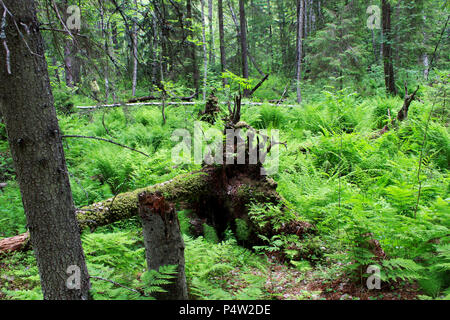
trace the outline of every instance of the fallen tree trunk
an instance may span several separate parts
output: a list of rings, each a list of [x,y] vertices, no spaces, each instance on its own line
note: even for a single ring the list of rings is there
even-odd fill
[[[137,216],[138,212],[138,195],[143,192],[153,192],[159,190],[172,195],[171,199],[180,198],[188,198],[189,193],[199,191],[203,188],[203,177],[201,172],[198,172],[176,177],[172,180],[163,183],[129,192],[120,194],[113,198],[108,199],[77,210],[77,219],[81,230],[88,228],[92,230],[115,222]],[[5,252],[9,252],[28,249],[28,246],[24,245],[28,242],[29,237],[28,232],[17,236],[0,240],[0,253]]]
[[[148,101],[159,100],[163,99],[161,97],[151,96],[143,96],[145,97],[133,98],[128,100],[128,103],[146,102]],[[195,96],[192,96],[188,97],[171,97],[171,99],[178,99],[182,101],[191,101],[194,97]]]
[[[130,103],[122,104],[118,103],[114,104],[99,105],[93,106],[76,106],[75,108],[81,111],[89,111],[99,109],[108,108],[131,107],[135,107],[155,105],[158,106],[163,105],[163,102],[144,102],[142,103]],[[279,104],[283,101],[281,99],[279,103],[274,103],[280,100],[272,100],[268,103],[256,102],[252,102],[242,101],[242,105],[258,106],[265,105],[285,107],[299,107],[299,104]],[[197,102],[165,102],[166,105],[178,106],[179,105],[195,105]],[[227,104],[228,102],[223,101],[219,104]]]
[[[0,242],[0,253],[4,252],[4,253],[8,252],[19,251],[24,249],[28,247],[29,241],[29,234],[27,231],[26,233],[16,236],[9,238],[1,239]]]
[[[92,230],[115,222],[133,217],[138,215],[138,195],[145,192],[150,193],[157,192],[163,194],[168,204],[181,206],[192,211],[191,222],[194,227],[197,221],[204,221],[215,229],[220,239],[224,235],[225,229],[230,228],[234,233],[236,229],[236,218],[244,221],[247,225],[250,236],[244,241],[248,245],[262,243],[256,233],[261,233],[270,238],[275,233],[269,220],[262,231],[248,216],[248,205],[254,202],[276,204],[282,204],[283,200],[276,190],[276,182],[260,174],[260,165],[232,165],[206,166],[202,170],[179,176],[167,182],[121,194],[117,196],[81,209],[77,210],[77,218],[81,230],[88,228]],[[28,238],[27,234],[23,234],[16,237],[0,240],[0,253],[10,251],[29,249],[25,244]],[[313,231],[313,226],[305,222],[293,221],[277,232],[293,233],[299,236]]]
[[[143,195],[161,195],[164,205],[174,210],[179,206],[192,210],[191,223],[195,226],[196,222],[206,223],[215,229],[219,238],[223,239],[226,230],[231,229],[238,240],[250,247],[257,244],[263,244],[259,235],[263,235],[269,239],[276,234],[294,234],[300,237],[313,232],[313,226],[306,222],[299,221],[292,218],[280,227],[276,228],[273,220],[263,215],[257,218],[258,224],[249,215],[249,205],[254,203],[278,205],[282,213],[288,211],[281,196],[276,191],[276,183],[262,174],[265,156],[263,150],[266,146],[257,139],[257,161],[253,165],[250,160],[254,150],[250,137],[245,143],[244,159],[239,159],[238,143],[233,139],[232,145],[223,145],[223,165],[206,165],[199,171],[177,177],[172,180],[150,187],[129,192],[90,206],[77,211],[77,218],[81,230],[85,228],[92,229],[134,216],[138,214],[138,201],[143,202]],[[242,129],[255,130],[240,120],[241,112],[241,95],[235,97],[235,104],[225,123],[224,132]],[[245,229],[245,239],[241,239],[237,231],[238,227],[237,220],[239,220],[239,230]],[[272,146],[281,142],[271,140],[266,150],[268,155]],[[243,164],[237,164],[239,160],[245,160]],[[141,213],[145,211],[141,204]],[[0,252],[4,251],[0,245]]]

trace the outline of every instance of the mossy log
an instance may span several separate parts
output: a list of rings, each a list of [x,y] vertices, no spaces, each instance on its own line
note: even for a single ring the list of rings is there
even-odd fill
[[[157,192],[163,194],[167,202],[179,207],[190,209],[192,213],[191,221],[194,225],[196,218],[215,228],[220,239],[227,228],[236,231],[236,218],[245,221],[250,231],[250,238],[245,241],[249,246],[258,242],[257,232],[270,236],[276,234],[270,223],[265,225],[264,230],[259,230],[257,226],[253,224],[248,215],[248,205],[253,202],[278,204],[283,202],[281,197],[276,191],[276,183],[271,179],[260,174],[260,166],[254,165],[222,165],[218,166],[206,166],[202,170],[178,176],[169,181],[118,195],[114,197],[77,210],[77,218],[81,230],[88,228],[93,229],[136,216],[138,215],[138,196],[144,192],[151,193]],[[21,235],[17,237],[0,240],[0,252],[18,250],[28,248],[20,244],[26,243],[27,236]],[[304,222],[292,222],[292,225],[287,225],[279,232],[286,233],[294,233],[300,236],[313,230],[312,226]],[[13,239],[14,245],[10,246]]]

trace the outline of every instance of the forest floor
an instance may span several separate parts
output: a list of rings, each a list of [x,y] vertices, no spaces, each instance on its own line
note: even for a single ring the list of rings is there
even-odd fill
[[[270,105],[245,106],[241,119],[256,129],[279,129],[279,141],[287,141],[286,147],[280,147],[279,169],[273,178],[289,212],[282,212],[279,207],[256,202],[248,209],[254,217],[270,217],[279,223],[305,221],[315,226],[317,233],[304,238],[291,235],[277,234],[269,239],[262,237],[264,245],[247,249],[237,245],[238,232],[221,242],[211,226],[203,225],[203,236],[195,237],[189,233],[189,219],[180,211],[179,218],[186,245],[186,273],[192,299],[253,299],[374,300],[439,299],[448,295],[448,271],[442,268],[449,260],[448,233],[449,192],[448,167],[450,142],[447,124],[442,121],[442,109],[435,108],[436,116],[428,126],[428,137],[421,170],[426,181],[422,186],[420,202],[417,208],[417,171],[426,124],[431,107],[430,103],[412,102],[410,119],[376,139],[370,138],[388,122],[388,109],[393,113],[402,106],[403,100],[399,98],[359,98],[344,91],[326,95],[321,100],[295,108],[274,107]],[[162,124],[160,107],[148,106],[130,109],[115,108],[86,113],[59,114],[59,123],[64,134],[103,137],[152,155],[148,157],[104,142],[79,139],[65,141],[65,150],[75,204],[81,207],[113,197],[117,194],[157,184],[201,168],[195,163],[174,165],[170,155],[175,144],[171,138],[174,129],[191,129],[204,105],[201,101],[192,106],[168,107],[166,111],[167,122]],[[132,219],[83,233],[82,239],[90,273],[134,288],[143,286],[142,275],[146,268],[140,220]],[[0,299],[40,299],[39,278],[32,251],[0,258]],[[9,237],[25,232],[25,221],[19,188],[15,181],[7,144],[0,139],[0,177],[9,184],[0,191],[0,238]],[[363,266],[378,264],[385,270],[382,289],[369,291],[365,284],[367,273],[361,281],[349,281],[356,276],[351,264],[356,262]],[[112,285],[93,281],[95,299],[141,299]],[[375,261],[369,252],[363,248],[364,234],[370,234],[379,242],[387,257],[382,261]],[[205,132],[210,128],[223,129],[223,120],[215,124],[201,123]],[[273,253],[283,256],[282,261],[272,258]]]

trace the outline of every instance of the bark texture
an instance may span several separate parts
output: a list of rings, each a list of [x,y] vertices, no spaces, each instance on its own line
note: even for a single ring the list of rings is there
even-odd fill
[[[10,75],[2,63],[0,70],[0,108],[5,120],[10,148],[22,197],[32,244],[37,261],[44,298],[68,300],[88,299],[89,279],[79,233],[60,133],[44,53],[43,41],[38,28],[35,1],[26,0],[3,0],[6,6],[13,15],[7,14],[6,40],[11,52]],[[69,289],[65,283],[71,274],[66,273],[69,266],[76,266],[81,270],[80,289]],[[0,50],[0,61],[6,61],[5,50]],[[22,28],[21,36],[16,28],[16,24]]]
[[[203,46],[202,44],[203,50],[203,61],[204,59],[203,68],[204,66],[203,74],[204,72],[203,79],[203,93],[202,97],[204,102],[206,100],[207,82],[208,62],[207,50],[206,39],[206,34],[205,15],[205,11],[204,13],[205,7],[204,0],[201,0],[201,16],[202,30],[202,34]]]
[[[385,84],[387,92],[392,95],[396,95],[397,93],[395,82],[393,64],[392,46],[391,41],[392,37],[391,32],[391,6],[388,0],[382,0],[382,21],[383,43],[383,58],[384,66]]]
[[[164,196],[160,192],[152,193],[145,192],[139,195],[139,214],[142,220],[144,241],[146,252],[147,267],[151,270],[159,270],[160,267],[168,265],[177,265],[177,274],[172,283],[163,287],[168,292],[157,294],[156,299],[173,300],[188,300],[185,270],[184,244],[177,215],[174,204],[166,201]]]
[[[225,40],[224,30],[223,11],[223,0],[218,0],[218,10],[219,30],[220,51],[221,63],[221,69],[222,73],[226,71],[226,61]],[[224,88],[228,83],[228,79],[227,78],[223,78],[223,84]]]

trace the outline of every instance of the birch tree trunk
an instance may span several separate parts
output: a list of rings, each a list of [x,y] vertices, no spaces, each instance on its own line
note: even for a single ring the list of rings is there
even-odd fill
[[[53,300],[85,300],[89,298],[90,283],[81,242],[79,226],[76,219],[75,212],[59,127],[44,54],[44,43],[39,31],[39,23],[37,19],[35,1],[27,0],[2,0],[11,13],[6,15],[7,25],[5,30],[6,42],[10,52],[9,68],[5,68],[3,62],[0,68],[0,109],[5,121],[8,139],[25,210],[31,241],[38,267],[44,299]],[[0,50],[0,61],[7,61],[5,50]],[[0,6],[0,16],[3,16],[3,10]],[[16,24],[22,29],[19,34]]]

